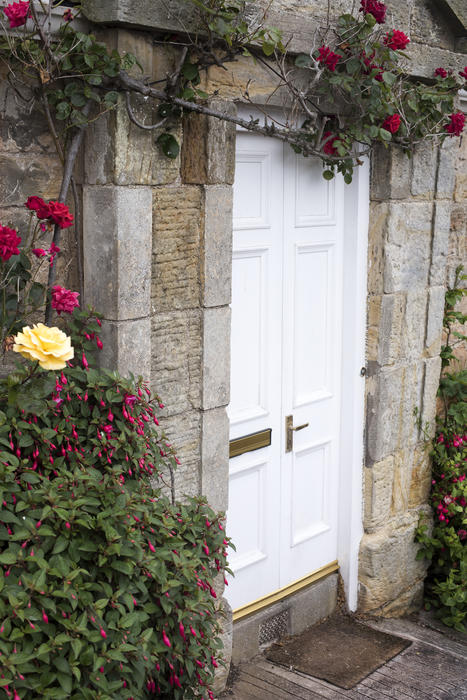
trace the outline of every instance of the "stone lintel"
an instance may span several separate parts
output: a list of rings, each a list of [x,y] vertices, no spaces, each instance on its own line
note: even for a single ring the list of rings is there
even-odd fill
[[[118,0],[83,0],[82,5],[84,15],[91,21],[98,24],[127,26],[148,31],[181,32],[196,29],[195,22],[196,11],[191,9],[184,0]],[[290,53],[309,52],[312,39],[317,29],[326,27],[326,4],[322,2],[314,2],[310,8],[309,13],[277,10],[273,8],[267,12],[265,25],[282,30]],[[462,70],[465,64],[465,57],[460,53],[454,53],[445,49],[413,41],[407,52],[412,59],[407,67],[409,74],[432,78],[435,67],[446,65],[456,70]],[[258,2],[249,2],[247,9],[247,16],[253,22],[258,19]],[[400,28],[407,30],[405,13],[402,11]]]

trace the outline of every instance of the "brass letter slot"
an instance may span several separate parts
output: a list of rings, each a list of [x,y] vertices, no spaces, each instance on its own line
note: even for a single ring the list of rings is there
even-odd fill
[[[232,458],[247,452],[256,450],[271,445],[271,429],[266,429],[268,430],[261,431],[239,438],[230,441],[229,446],[229,457]]]

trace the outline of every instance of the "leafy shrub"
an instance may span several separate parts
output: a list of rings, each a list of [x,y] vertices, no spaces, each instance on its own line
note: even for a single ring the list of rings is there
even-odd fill
[[[431,562],[425,589],[426,609],[433,608],[446,625],[463,631],[467,613],[467,481],[466,477],[467,457],[467,369],[453,373],[446,373],[441,379],[439,391],[443,407],[442,414],[438,417],[436,434],[432,444],[433,470],[431,502],[434,513],[434,521],[431,534],[426,523],[420,523],[415,539],[422,545],[417,558],[426,558]],[[444,323],[446,331],[446,342],[441,351],[443,367],[448,367],[457,357],[449,342],[452,336],[465,340],[465,336],[459,331],[454,330],[454,323],[463,326],[467,320],[466,316],[456,309],[456,304],[467,292],[459,284],[466,279],[460,266],[457,271],[453,289],[447,290]]]
[[[445,624],[462,630],[467,614],[467,558],[466,553],[467,531],[467,486],[466,471],[467,449],[467,434],[438,432],[433,451],[433,473],[431,499],[434,515],[433,532],[429,534],[427,524],[419,526],[417,538],[422,547],[418,554],[419,558],[428,558],[431,563],[425,591],[427,609],[434,608]]]
[[[226,541],[221,520],[202,500],[192,499],[174,505],[161,488],[161,480],[176,463],[176,456],[156,429],[159,401],[142,382],[123,379],[116,373],[88,367],[90,347],[99,341],[97,320],[87,321],[86,315],[76,310],[70,322],[77,361],[61,372],[45,372],[30,365],[23,366],[0,385],[0,617],[1,685],[12,698],[156,698],[213,697],[209,688],[221,647],[218,622],[215,613],[215,576],[225,565]]]

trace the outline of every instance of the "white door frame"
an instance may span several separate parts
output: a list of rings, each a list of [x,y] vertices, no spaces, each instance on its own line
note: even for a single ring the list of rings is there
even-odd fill
[[[366,362],[367,265],[369,213],[369,159],[365,158],[363,165],[355,168],[352,184],[345,186],[344,267],[343,293],[344,297],[342,371],[347,378],[352,376],[352,381],[347,385],[342,381],[342,416],[346,417],[341,423],[341,454],[339,492],[338,560],[344,584],[348,607],[352,612],[358,608],[358,562],[360,541],[363,534],[363,470],[364,466],[365,372],[360,373]]]
[[[344,248],[342,355],[342,372],[347,381],[342,383],[339,482],[338,505],[339,509],[338,532],[338,560],[348,606],[351,611],[357,610],[358,601],[358,561],[360,541],[363,534],[363,490],[365,379],[360,370],[365,367],[366,357],[367,260],[369,213],[369,159],[365,158],[363,164],[355,168],[352,184],[345,186]],[[247,119],[252,115],[256,118],[264,118],[265,110],[258,111],[252,106],[238,105],[240,115]],[[244,131],[243,127],[238,127],[237,131]],[[268,113],[277,111],[268,108]],[[348,383],[348,377],[352,377],[352,381]]]

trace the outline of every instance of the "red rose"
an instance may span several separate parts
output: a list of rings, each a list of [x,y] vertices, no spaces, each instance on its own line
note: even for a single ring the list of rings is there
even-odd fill
[[[443,79],[447,77],[447,72],[444,68],[440,67],[434,71],[434,75],[443,78]]]
[[[75,307],[79,307],[78,297],[79,293],[68,290],[56,284],[52,289],[52,307],[56,310],[59,315],[63,312],[67,313],[71,313]]]
[[[14,230],[5,226],[0,225],[0,258],[5,262],[9,260],[14,255],[18,255],[19,251],[18,247],[21,241],[21,237],[17,236],[17,232]]]
[[[465,78],[463,79],[467,80],[467,67],[466,65],[462,72],[461,70],[459,73],[460,77]]]
[[[47,219],[49,216],[49,207],[47,203],[41,198],[36,196],[30,196],[24,205],[32,211],[35,211],[39,219]]]
[[[67,228],[73,224],[73,217],[68,208],[65,204],[58,202],[50,201],[48,204],[49,213],[47,218],[51,220],[61,228]]]
[[[45,257],[47,254],[45,250],[40,248],[33,248],[31,252],[38,258]]]
[[[386,130],[393,134],[397,132],[400,126],[401,120],[400,115],[397,113],[387,117],[382,123],[381,128]]]
[[[374,75],[374,79],[378,81],[382,81],[383,80],[382,76],[383,68],[379,66],[372,62],[375,55],[374,51],[369,57],[363,51],[362,58],[364,63],[367,68],[365,72],[366,76],[370,74],[372,70],[378,70],[379,72]]]
[[[366,14],[371,14],[375,19],[377,23],[382,24],[384,23],[387,9],[385,5],[377,0],[361,0],[361,6],[360,11]]]
[[[334,142],[338,140],[338,136],[332,136],[332,131],[325,131],[323,138],[326,142],[323,147],[323,152],[329,155],[333,156],[338,154],[337,149],[333,146]]]
[[[336,65],[338,61],[342,56],[331,51],[329,47],[323,46],[319,48],[319,55],[317,59],[318,63],[324,63],[327,68],[331,71],[335,71]]]
[[[450,114],[450,123],[444,126],[444,129],[452,136],[460,136],[462,131],[465,124],[465,115],[461,112]]]
[[[390,48],[394,50],[404,50],[409,43],[410,43],[410,39],[401,31],[397,30],[393,30],[387,33],[384,39],[384,44]]]
[[[8,5],[4,10],[5,14],[9,20],[10,24],[10,28],[12,28],[24,25],[30,15],[29,1],[24,1],[20,0],[19,2]]]

